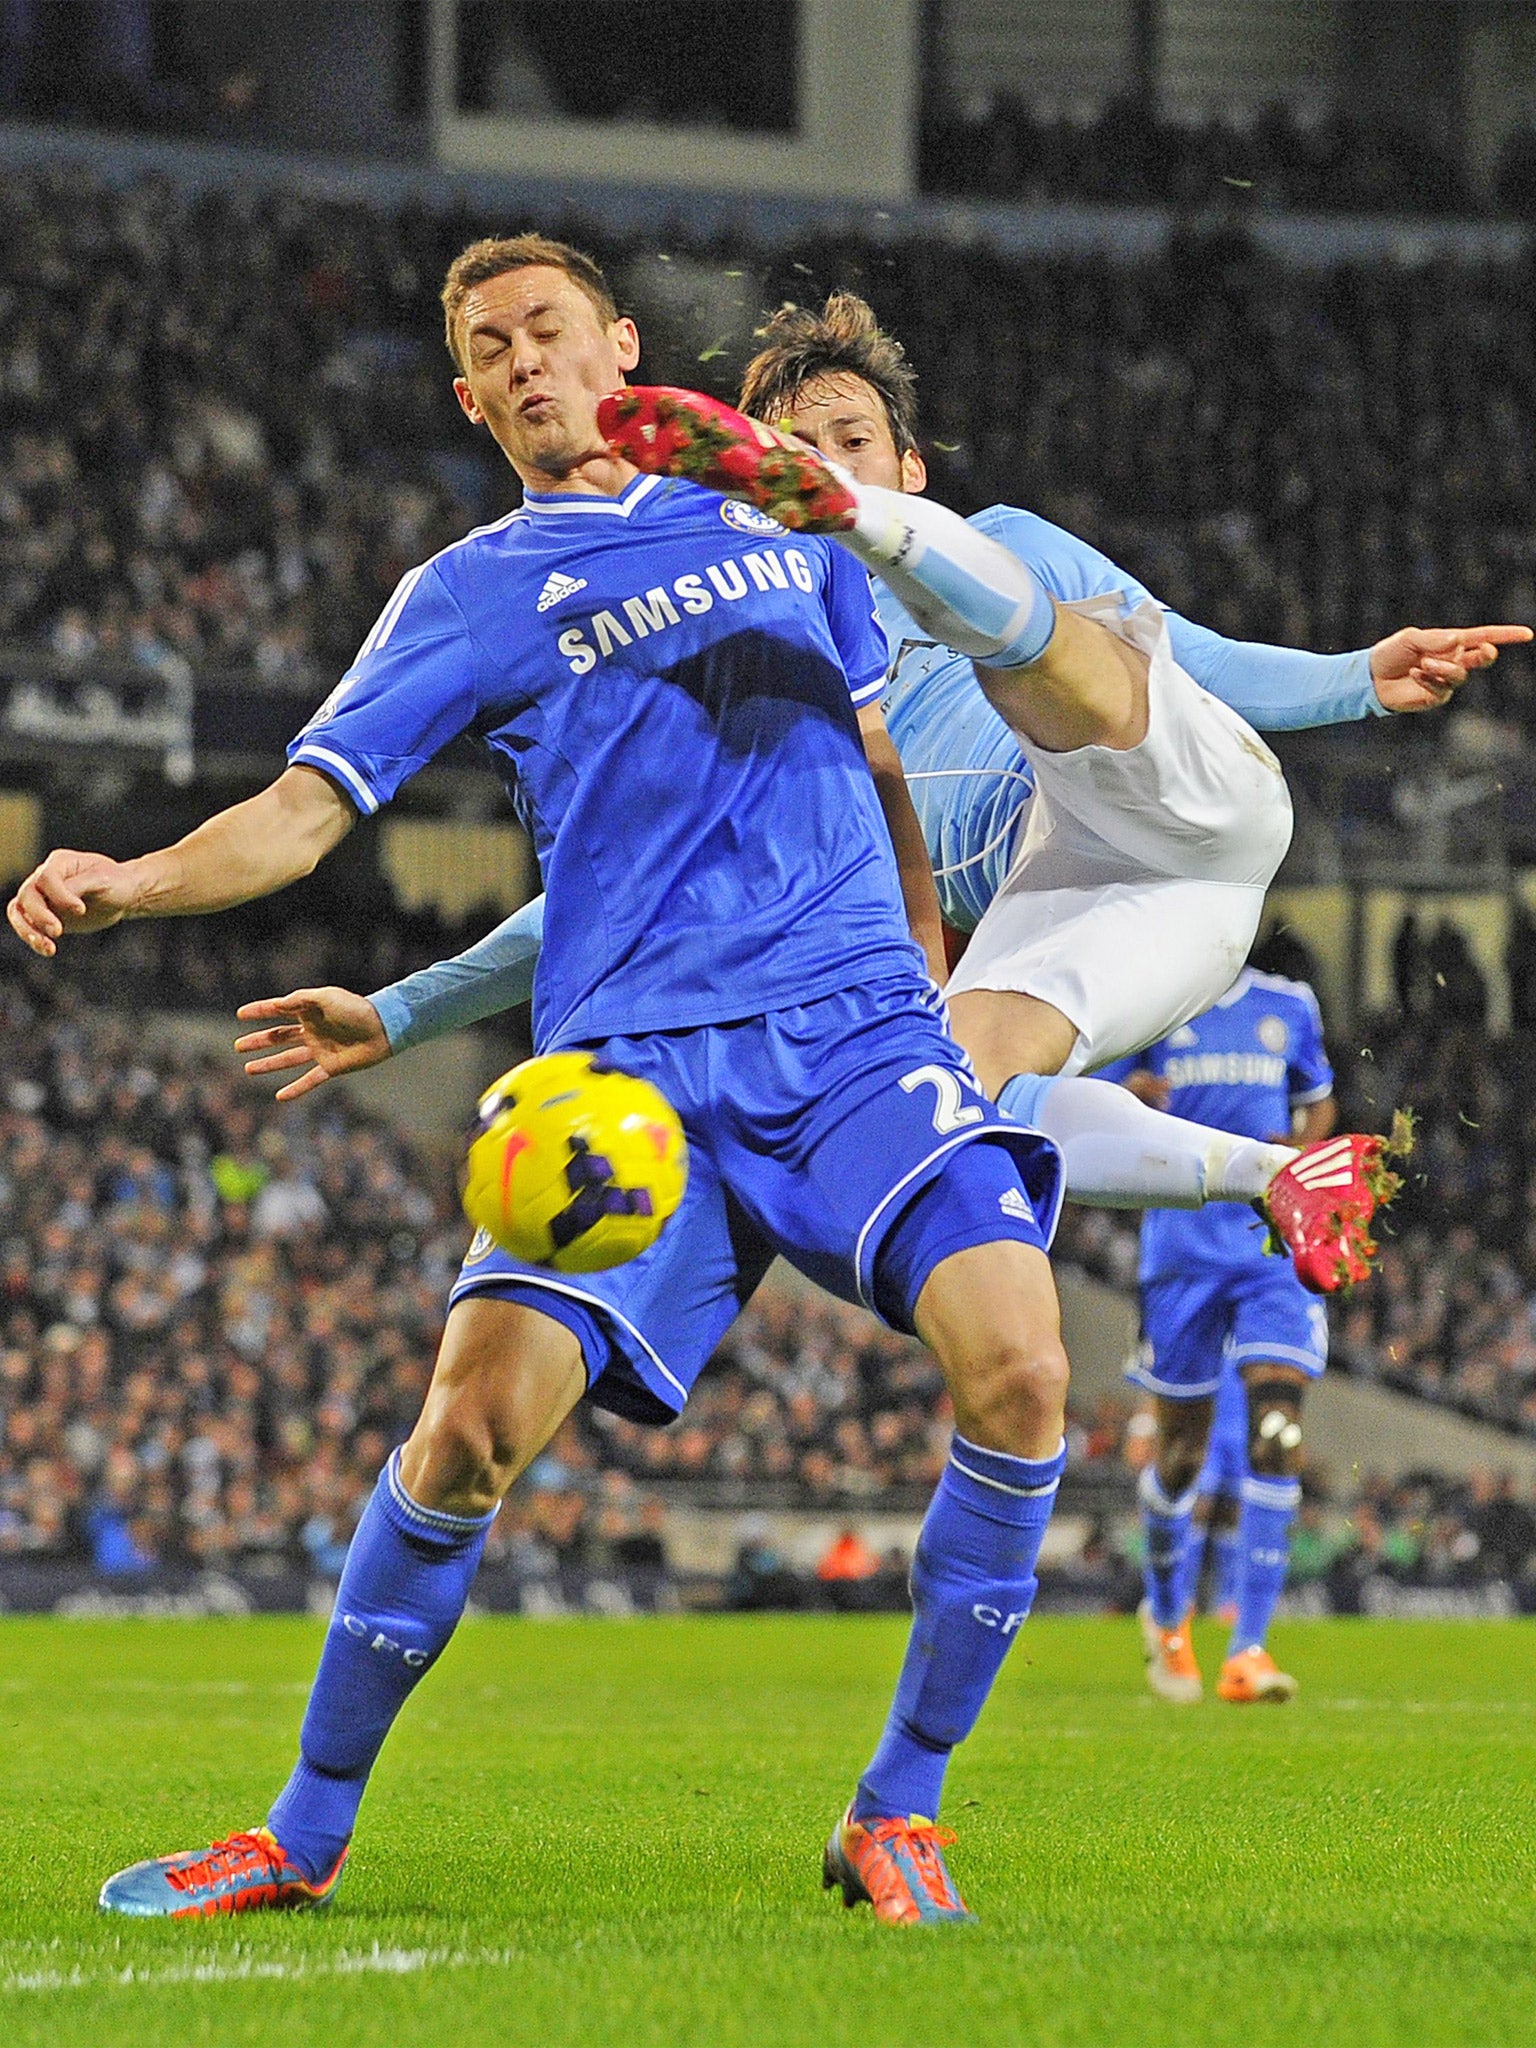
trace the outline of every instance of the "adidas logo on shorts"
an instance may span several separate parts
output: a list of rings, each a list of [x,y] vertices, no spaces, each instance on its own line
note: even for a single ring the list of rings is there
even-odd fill
[[[1024,1194],[1019,1189],[1008,1189],[999,1198],[999,1208],[1005,1214],[1022,1221],[1032,1221],[1032,1212],[1030,1206]]]
[[[1291,1166],[1292,1177],[1310,1191],[1331,1187],[1351,1185],[1354,1177],[1350,1138],[1346,1136],[1309,1154]]]
[[[542,613],[587,587],[587,579],[571,577],[561,572],[553,572],[545,583],[536,604],[536,612]]]

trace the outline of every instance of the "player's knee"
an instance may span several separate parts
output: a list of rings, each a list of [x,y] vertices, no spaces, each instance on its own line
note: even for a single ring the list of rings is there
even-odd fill
[[[1165,1441],[1159,1446],[1155,1463],[1160,1488],[1168,1499],[1183,1497],[1195,1483],[1203,1462],[1203,1448],[1193,1444],[1187,1439],[1181,1437]]]
[[[1070,1370],[1064,1347],[1056,1336],[1043,1332],[1036,1338],[1002,1338],[972,1362],[964,1376],[965,1386],[957,1389],[957,1415],[963,1408],[967,1425],[962,1432],[989,1446],[1009,1451],[1035,1440],[1042,1429],[1053,1428],[1064,1409]]]
[[[419,1423],[413,1442],[429,1498],[423,1504],[466,1514],[484,1514],[497,1506],[525,1461],[524,1449],[513,1432],[484,1404],[462,1392],[458,1397],[431,1404]]]
[[[1286,1381],[1255,1381],[1249,1387],[1249,1464],[1256,1477],[1288,1477],[1299,1469],[1303,1436],[1301,1413],[1303,1388],[1294,1382]]]

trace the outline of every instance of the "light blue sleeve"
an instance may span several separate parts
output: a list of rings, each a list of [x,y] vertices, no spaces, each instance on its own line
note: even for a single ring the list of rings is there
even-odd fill
[[[1175,659],[1201,686],[1231,706],[1258,729],[1273,731],[1356,721],[1371,715],[1387,715],[1370,677],[1368,649],[1335,656],[1230,639],[1164,608]],[[1097,549],[1062,528],[1016,507],[994,506],[974,516],[972,522],[1019,555],[1059,601],[1070,602],[1114,594],[1130,609],[1152,596],[1146,587]]]
[[[1274,731],[1352,722],[1373,715],[1386,715],[1370,672],[1368,649],[1333,656],[1263,644],[1230,640],[1169,611],[1166,616],[1174,658],[1198,684],[1229,705],[1257,729]]]
[[[542,944],[545,898],[541,895],[514,913],[474,945],[449,960],[437,962],[371,995],[393,1052],[397,1053],[511,1008],[531,998],[535,969]]]

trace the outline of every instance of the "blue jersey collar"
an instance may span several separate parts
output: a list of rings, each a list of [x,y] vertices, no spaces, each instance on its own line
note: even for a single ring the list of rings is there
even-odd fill
[[[616,498],[586,493],[542,493],[524,489],[523,506],[528,512],[543,515],[590,515],[626,518],[665,480],[659,475],[638,474]]]

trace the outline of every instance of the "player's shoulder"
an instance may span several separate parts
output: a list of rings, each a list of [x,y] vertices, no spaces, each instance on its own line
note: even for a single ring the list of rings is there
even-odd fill
[[[1250,968],[1248,993],[1269,1001],[1288,1003],[1301,1007],[1311,1016],[1316,1017],[1321,1013],[1315,991],[1305,981]]]
[[[1034,512],[1006,504],[996,504],[971,515],[968,522],[1027,561],[1057,597],[1070,601],[1122,591],[1131,582],[1103,552],[1077,535]]]

